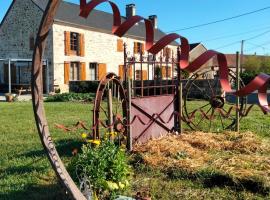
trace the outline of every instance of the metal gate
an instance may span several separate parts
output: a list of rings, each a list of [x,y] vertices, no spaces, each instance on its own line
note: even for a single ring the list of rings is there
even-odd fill
[[[174,56],[176,52],[168,48],[165,49],[157,56],[148,53],[147,55],[141,51],[137,54],[133,54],[133,56],[128,56],[127,47],[125,44],[124,49],[124,76],[123,78],[125,83],[130,83],[128,92],[130,97],[130,118],[129,120],[131,125],[129,131],[132,137],[133,143],[142,143],[147,141],[152,138],[156,138],[169,132],[176,131],[178,122],[178,117],[174,114],[179,110],[178,101],[178,75],[177,66],[178,56]]]

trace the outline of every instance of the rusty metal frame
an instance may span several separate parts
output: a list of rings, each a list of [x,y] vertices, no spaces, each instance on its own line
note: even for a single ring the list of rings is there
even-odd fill
[[[65,188],[72,199],[86,200],[86,199],[74,182],[67,171],[58,153],[50,135],[48,123],[46,118],[43,100],[43,95],[42,72],[42,59],[44,52],[47,37],[50,31],[53,21],[55,15],[61,1],[62,0],[50,0],[47,6],[42,19],[36,39],[35,48],[33,56],[32,71],[32,100],[34,113],[36,124],[41,141],[45,151],[52,166],[61,183]]]
[[[127,107],[128,109],[128,102],[126,94],[122,84],[115,73],[109,73],[102,79],[98,87],[96,96],[94,104],[93,115],[93,138],[96,139],[100,139],[99,127],[101,123],[100,119],[99,121],[100,108],[101,104],[104,94],[105,88],[106,90],[106,85],[111,81],[116,84],[119,88],[119,91],[120,97],[122,100],[122,105],[123,117],[127,118],[128,116]],[[127,135],[127,129],[125,129],[125,133],[123,134]],[[108,126],[111,126],[115,123],[113,122],[114,123]]]

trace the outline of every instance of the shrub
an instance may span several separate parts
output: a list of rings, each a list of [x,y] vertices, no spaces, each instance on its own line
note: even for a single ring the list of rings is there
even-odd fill
[[[95,95],[96,94],[88,93],[64,93],[62,94],[58,94],[51,96],[47,97],[45,100],[45,102],[62,102],[77,101],[90,102],[94,99]]]
[[[97,144],[94,146],[90,144],[84,145],[82,148],[82,153],[79,153],[74,159],[71,164],[72,170],[77,169],[77,176],[81,177],[86,176],[89,181],[90,181],[92,190],[97,197],[101,199],[115,199],[117,193],[122,192],[128,187],[129,183],[128,181],[131,170],[130,166],[128,164],[128,160],[125,151],[108,140],[104,140],[106,141],[102,141],[100,145]]]
[[[70,92],[79,93],[96,93],[99,83],[99,81],[72,81],[70,82],[70,86],[69,90]]]
[[[257,75],[258,74],[254,71],[244,71],[241,75],[241,79],[242,79],[245,85],[246,85],[254,79]]]

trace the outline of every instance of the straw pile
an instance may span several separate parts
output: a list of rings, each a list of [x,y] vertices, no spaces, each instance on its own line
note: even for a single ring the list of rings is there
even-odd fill
[[[207,169],[215,170],[224,174],[227,174],[237,180],[259,179],[269,186],[270,186],[270,142],[262,139],[251,133],[232,133],[230,132],[222,134],[195,132],[194,133],[184,134],[178,136],[172,135],[149,141],[148,143],[135,146],[135,152],[141,155],[144,163],[152,167],[161,169],[165,171],[168,169],[180,169],[188,172],[189,173],[195,173]]]

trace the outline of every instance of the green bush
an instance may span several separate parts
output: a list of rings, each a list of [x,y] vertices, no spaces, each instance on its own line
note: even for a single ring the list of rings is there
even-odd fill
[[[241,79],[242,79],[245,85],[246,85],[252,81],[257,75],[257,72],[253,71],[244,71],[241,75]]]
[[[96,93],[99,83],[99,81],[71,81],[70,84],[69,90],[70,92],[79,93]]]
[[[73,172],[77,169],[77,176],[81,177],[86,176],[91,183],[92,191],[96,194],[98,198],[103,199],[114,199],[118,193],[123,192],[128,188],[129,182],[129,177],[131,172],[131,168],[128,164],[128,160],[125,151],[108,140],[106,141],[102,141],[100,145],[93,146],[93,144],[87,144],[82,147],[82,152],[77,155],[71,163],[71,168]]]
[[[77,101],[90,102],[94,99],[95,95],[96,94],[90,93],[64,93],[62,94],[58,94],[51,96],[47,97],[45,100],[45,102],[64,102]]]

